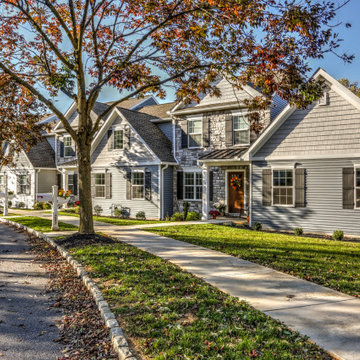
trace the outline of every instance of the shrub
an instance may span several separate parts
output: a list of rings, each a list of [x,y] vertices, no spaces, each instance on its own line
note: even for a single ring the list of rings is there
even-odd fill
[[[78,214],[80,214],[80,208],[78,205],[75,209],[75,213]]]
[[[179,212],[177,212],[173,214],[171,218],[171,221],[183,221],[184,219],[184,214]]]
[[[188,211],[189,213],[190,203],[188,201],[184,201],[183,204],[183,219],[187,219]]]
[[[261,231],[262,229],[262,224],[259,222],[255,222],[253,226],[253,229],[256,231]]]
[[[121,218],[122,219],[126,217],[126,210],[122,208],[117,208],[117,206],[114,210],[114,216],[118,218]]]
[[[189,212],[187,216],[186,220],[190,221],[194,221],[202,219],[201,218],[201,217],[200,213],[193,211],[191,212]]]
[[[43,202],[42,204],[42,208],[45,210],[48,210],[52,208],[52,205],[51,204],[47,202]]]
[[[101,206],[99,205],[95,205],[94,208],[94,212],[96,216],[100,216],[103,210]]]
[[[333,240],[337,240],[339,241],[343,240],[344,236],[344,234],[342,230],[335,230],[333,233],[333,237],[332,235]]]
[[[303,229],[299,227],[300,228],[294,228],[294,233],[296,236],[300,236],[303,235]]]
[[[144,211],[140,211],[136,213],[136,219],[139,220],[146,220],[146,216]]]
[[[64,209],[61,211],[72,214],[76,213],[76,209],[78,208],[67,208],[65,209]]]
[[[12,207],[12,201],[8,201],[8,207]]]
[[[18,204],[18,208],[25,208],[25,203],[23,202],[19,202]]]
[[[33,204],[33,209],[36,210],[42,210],[43,208],[43,203],[41,202],[35,202],[34,206]]]

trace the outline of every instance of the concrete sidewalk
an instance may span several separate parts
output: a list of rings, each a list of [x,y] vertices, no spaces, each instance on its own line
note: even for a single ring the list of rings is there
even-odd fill
[[[168,260],[225,292],[247,302],[259,310],[281,321],[293,329],[309,337],[326,350],[341,359],[351,360],[360,359],[360,299],[355,298],[304,280],[219,252],[180,241],[145,232],[140,228],[157,227],[159,224],[132,226],[119,226],[95,222],[96,230],[139,248],[160,257]],[[78,218],[67,216],[59,216],[60,221],[78,224]],[[173,224],[161,224],[161,226],[168,226]]]
[[[14,231],[5,225],[0,224],[0,358],[6,360],[54,360],[61,356],[62,345],[53,341],[60,336],[56,324],[56,320],[60,320],[62,312],[50,306],[48,295],[44,291],[49,280],[49,276],[39,263],[34,261],[34,254],[29,252],[29,247],[26,243],[24,234]]]

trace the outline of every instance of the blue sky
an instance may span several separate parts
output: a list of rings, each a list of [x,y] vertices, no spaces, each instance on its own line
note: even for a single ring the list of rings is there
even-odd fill
[[[360,0],[351,0],[350,3],[338,11],[337,18],[334,24],[340,23],[335,29],[339,34],[343,41],[339,49],[339,53],[355,54],[355,58],[351,64],[345,63],[334,54],[327,54],[322,60],[313,60],[309,61],[313,73],[318,67],[321,67],[329,73],[329,74],[337,79],[344,77],[348,78],[351,81],[358,81],[360,84]],[[118,96],[116,90],[109,88],[105,88],[99,98],[99,101],[106,101],[115,100]],[[64,108],[64,112],[71,103],[71,100],[61,95],[57,100],[58,105]],[[167,98],[163,100],[158,99],[160,103],[175,100],[173,91],[169,90]],[[345,27],[345,23],[349,23],[353,26],[350,29]]]

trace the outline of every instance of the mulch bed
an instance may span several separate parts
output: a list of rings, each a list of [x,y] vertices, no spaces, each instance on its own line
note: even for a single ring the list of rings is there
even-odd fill
[[[83,360],[100,359],[105,360],[118,359],[112,349],[109,332],[104,323],[93,299],[91,295],[73,269],[61,256],[58,252],[45,242],[33,236],[29,236],[29,244],[38,259],[49,273],[51,277],[47,291],[49,292],[54,307],[59,308],[63,311],[63,316],[58,325],[60,332],[60,337],[55,340],[65,345],[62,356],[57,359],[62,360],[68,359],[75,360]],[[74,240],[80,242],[87,242],[78,237]],[[70,240],[65,239],[64,244]]]
[[[82,247],[84,246],[97,244],[99,245],[108,244],[112,244],[116,242],[112,239],[112,238],[95,234],[90,235],[84,234],[75,233],[65,238],[58,239],[54,239],[54,240],[57,244],[62,246],[67,249],[73,247]]]

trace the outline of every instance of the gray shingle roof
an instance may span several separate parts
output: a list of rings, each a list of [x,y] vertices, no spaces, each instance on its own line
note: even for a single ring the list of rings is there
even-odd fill
[[[248,147],[243,147],[239,148],[227,149],[215,150],[211,151],[208,153],[200,157],[199,160],[226,160],[237,159],[239,158],[247,151]]]
[[[72,166],[76,166],[78,165],[78,161],[76,158],[75,160],[71,160],[66,162],[64,162],[60,164],[57,165],[60,167]]]
[[[130,110],[122,108],[118,108],[119,111],[131,125],[160,160],[164,162],[176,162],[172,154],[172,145],[169,139],[165,135],[157,126],[157,125],[151,122],[153,116],[135,111]]]
[[[56,168],[55,158],[55,154],[53,149],[45,137],[43,140],[34,146],[30,148],[28,152],[26,153],[28,158],[32,165],[36,168]]]
[[[145,96],[147,97],[143,97],[131,98],[120,103],[118,106],[122,108],[130,109],[143,102],[144,102],[152,97],[150,96]],[[112,105],[115,101],[105,103],[108,105]]]
[[[146,106],[140,110],[138,111],[144,113],[145,113],[152,116],[153,118],[166,119],[170,118],[170,116],[167,112],[169,111],[175,106],[176,102],[170,102],[168,103],[160,104],[156,105]]]

